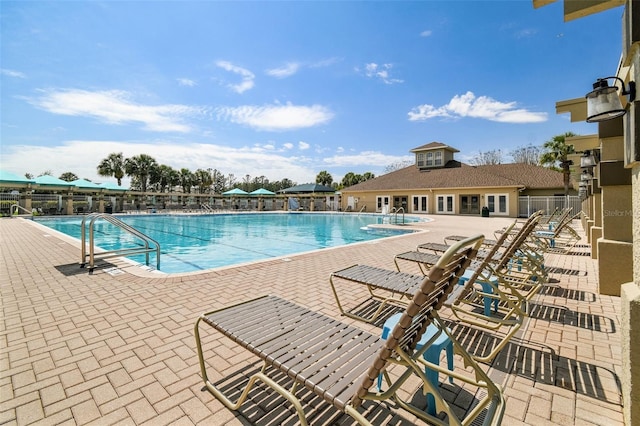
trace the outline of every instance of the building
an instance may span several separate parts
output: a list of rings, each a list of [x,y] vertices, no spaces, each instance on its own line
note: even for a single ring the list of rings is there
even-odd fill
[[[596,123],[597,133],[570,141],[585,158],[593,157],[593,161],[581,162],[588,178],[580,182],[580,194],[583,199],[584,226],[591,243],[593,257],[598,259],[599,279],[599,293],[620,296],[621,304],[622,371],[621,384],[625,425],[640,425],[640,311],[640,101],[629,93],[640,79],[640,3],[636,0],[603,0],[585,1],[563,0],[564,20],[589,19],[590,15],[621,6],[621,27],[622,49],[619,63],[602,64],[602,74],[592,87],[585,87],[584,93],[605,93],[596,89],[606,88],[612,106],[617,98],[620,102],[616,109],[593,101],[601,96],[592,96],[588,102],[583,93],[576,94],[577,98],[556,101],[556,112],[570,113],[572,122],[586,121]],[[533,7],[542,7],[557,0],[533,0]],[[612,88],[600,83],[607,80],[615,81]],[[593,51],[592,59],[598,61],[598,52]],[[570,64],[566,64],[570,72],[581,72],[571,68]],[[610,49],[620,49],[619,45]]]
[[[454,156],[459,150],[439,142],[432,142],[410,150],[415,156],[415,163],[410,166],[346,188],[341,191],[343,210],[389,213],[401,209],[407,213],[452,214],[480,215],[485,206],[491,215],[518,217],[520,197],[564,195],[563,173],[535,165],[519,164],[506,164],[475,166],[468,165],[455,160]],[[576,191],[571,188],[571,194],[575,195]]]

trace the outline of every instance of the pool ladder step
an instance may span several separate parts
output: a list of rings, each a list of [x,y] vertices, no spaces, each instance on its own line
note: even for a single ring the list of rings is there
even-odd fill
[[[111,215],[106,213],[92,213],[82,218],[81,229],[81,256],[80,265],[82,268],[86,267],[88,262],[89,269],[93,270],[95,266],[95,260],[121,256],[129,256],[137,254],[146,254],[146,265],[149,266],[151,252],[156,252],[156,269],[160,270],[160,246],[158,242],[131,226]],[[143,246],[132,247],[106,251],[96,251],[94,236],[94,226],[96,221],[102,219],[139,239],[143,242]],[[86,236],[87,226],[89,237],[89,251],[87,254],[87,245]]]

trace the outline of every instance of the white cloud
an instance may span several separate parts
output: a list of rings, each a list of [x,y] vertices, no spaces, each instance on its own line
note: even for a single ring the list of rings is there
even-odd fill
[[[300,68],[300,63],[291,62],[286,64],[282,67],[273,69],[266,70],[267,75],[278,78],[283,78],[288,77],[295,74]]]
[[[320,68],[327,67],[334,64],[335,63],[337,63],[340,59],[336,57],[326,59],[317,61],[308,65],[309,68]]]
[[[293,149],[294,145],[293,143],[284,143],[283,145],[284,149],[291,150],[289,149]]]
[[[228,85],[231,89],[240,94],[254,87],[254,83],[255,75],[250,71],[244,68],[234,65],[227,61],[219,61],[215,63],[219,67],[225,70],[239,75],[242,79],[241,83],[235,84],[230,84]]]
[[[432,35],[432,30],[425,30],[420,33],[421,38],[422,37],[428,37]]]
[[[413,161],[414,157],[409,155],[399,156],[389,155],[374,151],[365,151],[351,155],[338,155],[326,158],[322,161],[327,165],[333,167],[385,167],[391,164],[403,161]]]
[[[182,86],[193,87],[197,85],[196,81],[186,78],[178,78],[177,80],[179,85]]]
[[[23,73],[18,71],[2,68],[4,69],[0,69],[0,74],[5,75],[9,77],[20,78],[26,78],[26,75]]]
[[[95,92],[77,89],[59,90],[44,90],[42,96],[35,98],[27,98],[27,101],[36,107],[54,114],[84,117],[92,117],[104,123],[120,125],[124,124],[137,123],[143,124],[143,129],[159,132],[177,132],[186,133],[192,130],[190,126],[184,123],[184,118],[199,116],[207,113],[206,108],[172,104],[160,105],[155,106],[138,104],[131,100],[132,96],[129,92],[115,90]]]
[[[302,141],[299,141],[298,144],[298,149],[301,150],[306,150],[310,148],[310,144],[307,143]]]
[[[341,153],[344,152],[344,148],[342,147],[338,147],[336,150],[337,153]]]
[[[289,103],[285,105],[248,106],[232,107],[222,107],[217,109],[218,118],[240,124],[244,124],[260,130],[273,131],[281,131],[311,127],[326,123],[333,118],[333,113],[325,107],[319,105],[305,106],[297,106]]]
[[[396,78],[391,78],[390,74],[390,70],[393,68],[393,64],[388,64],[390,63],[380,65],[375,63],[369,63],[365,65],[364,72],[367,77],[380,79],[380,80],[389,85],[397,83],[401,83],[404,81]]]
[[[437,107],[427,104],[420,105],[412,109],[408,114],[410,121],[424,121],[434,117],[451,118],[461,118],[465,117],[478,118],[496,122],[513,123],[532,123],[543,122],[547,120],[547,113],[541,112],[534,112],[524,109],[516,107],[516,102],[501,102],[486,96],[477,97],[469,90],[466,94],[454,96],[449,103],[443,106]]]

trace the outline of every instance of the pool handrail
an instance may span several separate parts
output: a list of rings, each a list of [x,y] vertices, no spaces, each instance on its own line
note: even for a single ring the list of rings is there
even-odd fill
[[[160,270],[160,244],[155,240],[129,225],[113,216],[106,213],[92,213],[83,217],[81,224],[81,256],[80,265],[83,269],[86,265],[87,256],[89,257],[89,269],[93,271],[95,264],[95,257],[102,259],[111,257],[126,256],[145,253],[146,258],[146,265],[149,266],[149,252],[156,251],[156,269]],[[95,254],[94,225],[98,219],[102,219],[140,239],[144,242],[144,248],[126,248],[99,252]],[[86,241],[86,226],[89,218],[89,252],[87,255]],[[155,244],[155,248],[150,247],[150,243]]]

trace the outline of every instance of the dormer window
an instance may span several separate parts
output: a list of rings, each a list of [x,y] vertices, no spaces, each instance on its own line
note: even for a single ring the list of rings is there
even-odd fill
[[[426,155],[426,166],[429,167],[433,166],[433,154],[432,152],[428,152]]]
[[[435,154],[434,166],[442,166],[442,151],[436,151]]]
[[[418,167],[422,167],[426,164],[424,164],[424,160],[425,154],[423,153],[418,153],[417,156],[417,165]]]

